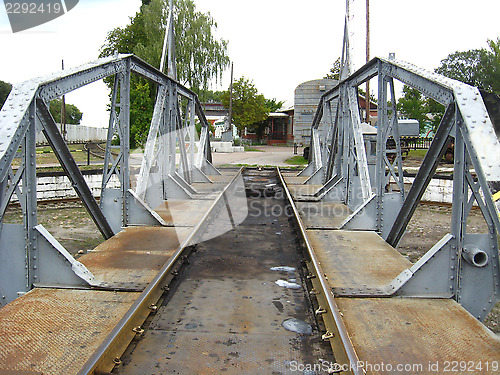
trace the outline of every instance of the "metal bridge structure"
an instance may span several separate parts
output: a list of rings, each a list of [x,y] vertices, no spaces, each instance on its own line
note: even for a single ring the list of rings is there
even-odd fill
[[[453,141],[455,152],[453,178],[453,210],[450,233],[435,245],[420,261],[378,290],[372,286],[357,291],[357,295],[364,294],[399,295],[419,297],[454,298],[478,319],[483,320],[498,299],[500,277],[498,255],[499,214],[492,197],[500,191],[500,167],[496,161],[500,152],[499,138],[478,89],[436,74],[424,71],[411,64],[390,59],[375,58],[321,98],[312,126],[312,162],[298,175],[303,177],[310,190],[296,199],[303,201],[328,202],[342,202],[353,212],[338,225],[341,230],[375,230],[390,246],[397,246],[449,143]],[[394,84],[396,80],[412,87],[445,106],[446,111],[414,182],[409,189],[405,187],[400,138],[398,131],[396,101]],[[376,143],[364,140],[357,97],[357,87],[375,76],[378,80],[378,121]],[[489,231],[483,234],[471,234],[467,232],[467,219],[473,205],[479,206]],[[318,127],[322,117],[330,123],[326,136],[320,137]],[[391,138],[395,147],[388,147]]]
[[[168,198],[191,197],[196,193],[189,183],[211,181],[203,171],[220,174],[210,164],[211,157],[207,123],[196,95],[191,91],[132,55],[102,59],[74,69],[60,72],[48,77],[32,80],[15,86],[2,111],[1,117],[2,141],[0,169],[2,186],[1,218],[4,214],[11,197],[15,192],[22,207],[25,221],[23,225],[3,224],[1,237],[2,249],[10,249],[2,252],[0,284],[2,291],[2,304],[12,301],[18,294],[26,292],[35,284],[97,285],[95,280],[84,266],[78,262],[37,222],[35,136],[37,131],[42,131],[52,147],[74,188],[105,239],[109,239],[123,227],[134,225],[164,224],[163,220],[152,209]],[[48,110],[48,103],[53,99],[91,83],[113,75],[114,81],[102,184],[102,195],[99,205],[95,200]],[[158,84],[158,94],[151,128],[135,191],[131,189],[129,125],[130,77],[133,72]],[[201,142],[195,155],[195,113],[202,124]],[[120,189],[107,187],[112,178],[119,178]],[[21,165],[13,172],[12,163],[17,155],[21,155]],[[176,165],[176,147],[182,143],[180,164]],[[115,139],[119,139],[119,146],[111,145]],[[115,157],[114,150],[119,150]]]
[[[323,372],[326,357],[332,360],[327,370],[348,374],[381,373],[439,373],[456,368],[462,373],[499,373],[500,339],[481,323],[499,298],[499,209],[495,202],[500,186],[500,142],[479,90],[394,59],[376,58],[354,73],[344,71],[340,83],[322,97],[312,124],[311,162],[302,172],[217,169],[212,165],[208,124],[195,93],[176,81],[172,17],[170,13],[162,69],[156,69],[132,55],[119,55],[15,85],[0,114],[0,336],[0,372],[9,374],[198,373],[296,373],[298,365],[318,361]],[[106,77],[114,77],[100,202],[95,200],[48,110],[50,100]],[[70,181],[106,241],[77,260],[37,221],[35,135],[42,130]],[[453,207],[450,232],[413,265],[395,250],[447,146],[454,141]],[[401,146],[397,124],[395,80],[405,83],[446,106],[446,112],[412,186],[403,177]],[[151,125],[142,160],[130,152],[130,85],[132,73],[156,84],[157,94]],[[357,91],[358,85],[378,77],[378,120],[376,137],[363,137]],[[489,233],[469,234],[466,222],[474,204],[479,207]],[[23,224],[5,224],[3,218],[14,193],[23,209]],[[270,207],[289,214],[276,217],[261,214]],[[276,262],[290,262],[293,257],[298,267],[271,267]],[[325,133],[318,130],[321,117],[330,125]],[[196,142],[195,120],[201,122],[201,138]],[[275,282],[274,272],[284,273],[289,279]],[[295,319],[299,315],[311,323],[305,326]],[[133,164],[141,166],[138,174],[131,173]],[[110,188],[110,181],[118,181],[119,188]],[[283,313],[291,319],[278,322]],[[292,254],[299,241],[300,253]]]

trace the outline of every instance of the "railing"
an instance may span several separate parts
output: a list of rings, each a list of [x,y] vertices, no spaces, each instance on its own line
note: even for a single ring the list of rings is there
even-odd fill
[[[402,147],[405,147],[410,150],[424,149],[428,149],[431,145],[433,138],[431,137],[402,137],[401,139],[401,143]]]

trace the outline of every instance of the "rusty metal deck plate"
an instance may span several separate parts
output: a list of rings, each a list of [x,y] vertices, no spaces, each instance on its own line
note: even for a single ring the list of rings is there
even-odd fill
[[[192,183],[191,185],[194,189],[200,193],[206,194],[217,193],[223,190],[223,189],[227,184],[226,182],[222,182],[216,183],[218,182],[207,183],[203,182],[201,183]],[[214,198],[216,197],[214,194]]]
[[[94,275],[98,281],[109,287],[124,289],[142,290],[155,276],[161,268],[178,248],[180,243],[178,237],[177,228],[167,227],[127,227],[108,240],[99,245],[91,252],[79,259]]]
[[[234,170],[224,171],[221,170],[222,175],[212,175],[208,176],[213,183],[222,184],[228,184],[234,177],[237,174],[238,170]]]
[[[292,175],[285,173],[284,172],[283,176],[287,185],[303,185],[309,178],[309,176],[302,176]]]
[[[306,228],[307,229],[311,229],[315,228],[322,229],[338,229],[344,220],[351,214],[351,210],[347,206],[342,203],[332,202],[323,202],[295,202],[297,209]]]
[[[191,199],[187,200],[177,199],[170,199],[154,209],[168,225],[178,227],[193,227],[198,224],[204,215],[206,214],[213,203],[213,200],[207,200]]]
[[[322,187],[322,185],[304,184],[288,184],[287,187],[289,190],[291,194],[294,199],[304,199],[305,196],[309,199],[315,195]]]
[[[41,372],[45,375],[58,374],[76,374],[89,357],[136,300],[140,293],[124,293],[105,291],[57,289],[45,289],[37,288],[2,308],[0,318],[0,374],[4,370]]]
[[[396,250],[386,243],[377,233],[370,231],[317,230],[307,230],[307,236],[321,264],[323,270],[327,276],[330,286],[338,290],[344,290],[350,294],[356,294],[357,290],[365,290],[370,287],[375,295],[388,284],[404,270],[412,266],[411,262],[405,258]]]
[[[382,373],[429,374],[500,374],[500,338],[483,325],[452,299],[383,298],[336,298],[337,305],[342,313],[345,324],[360,360],[371,365],[372,371],[366,371],[370,374]],[[408,366],[397,371],[398,365]]]

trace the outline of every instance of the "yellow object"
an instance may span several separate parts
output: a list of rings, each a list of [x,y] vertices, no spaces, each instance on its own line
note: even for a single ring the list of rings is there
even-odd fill
[[[496,192],[495,195],[494,193],[492,197],[494,202],[498,201],[499,199],[500,201],[500,191]]]

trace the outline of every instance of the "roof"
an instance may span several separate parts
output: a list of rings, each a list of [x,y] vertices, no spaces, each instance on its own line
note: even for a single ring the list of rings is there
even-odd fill
[[[280,113],[272,112],[270,113],[269,113],[268,117],[275,118],[285,118],[289,117],[289,115],[285,113]]]

